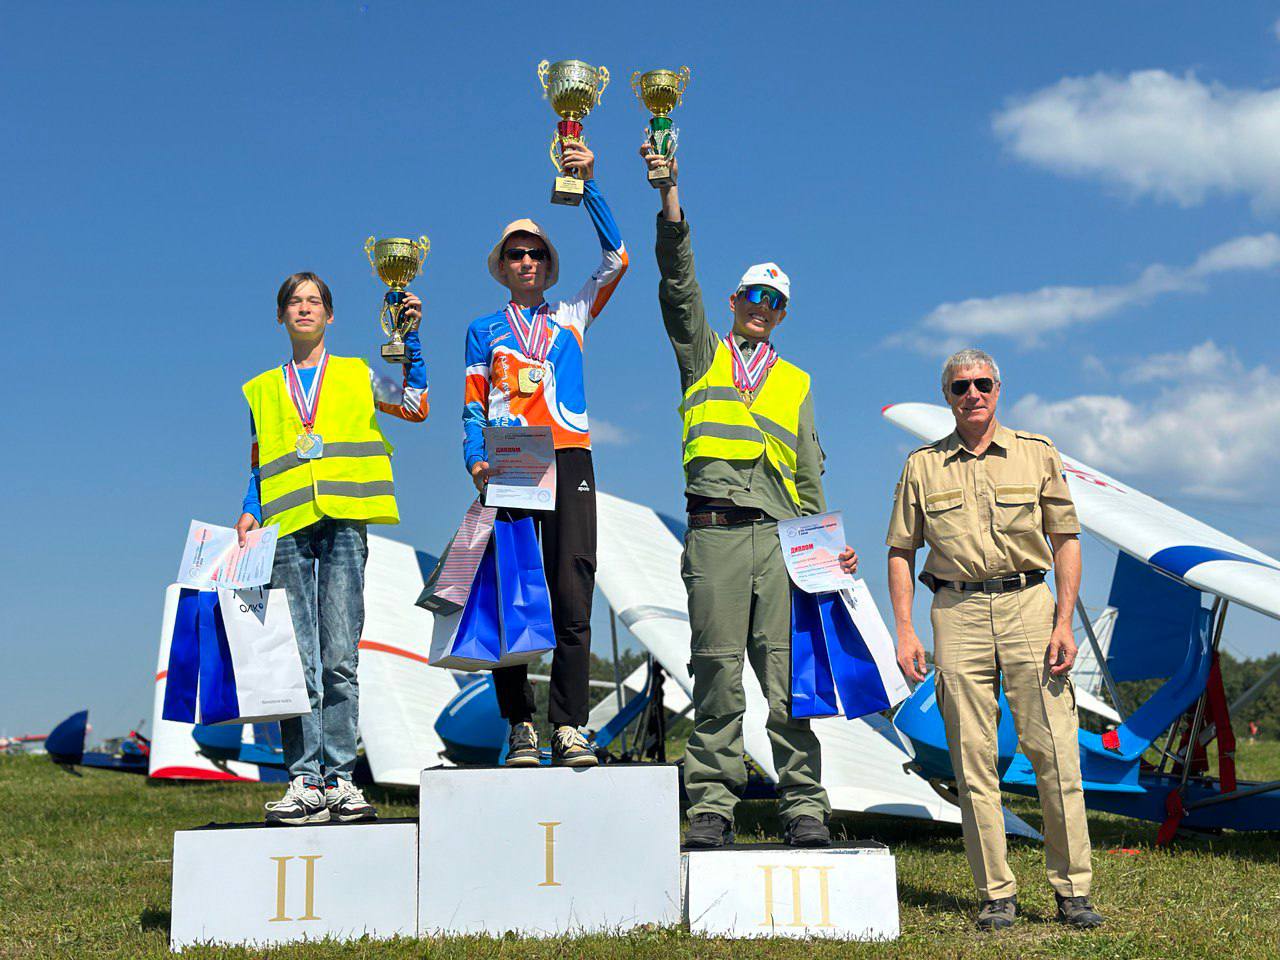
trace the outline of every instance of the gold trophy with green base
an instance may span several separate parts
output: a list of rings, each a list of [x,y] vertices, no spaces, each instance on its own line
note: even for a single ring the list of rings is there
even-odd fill
[[[551,159],[559,174],[554,181],[551,203],[579,206],[583,196],[583,180],[564,168],[562,160],[564,144],[568,142],[584,143],[582,119],[598,104],[609,81],[609,71],[604,67],[595,67],[578,60],[565,60],[552,63],[544,59],[537,67],[537,74],[552,108],[561,119],[552,138],[550,150]]]
[[[383,331],[391,340],[381,346],[381,355],[387,362],[404,364],[407,352],[403,337],[414,327],[412,323],[400,319],[406,297],[405,288],[419,274],[431,243],[424,234],[416,241],[406,238],[376,239],[370,235],[365,244],[365,252],[376,275],[390,288],[385,296],[380,315],[380,323]]]
[[[681,101],[690,77],[689,67],[683,66],[677,71],[657,69],[646,72],[635,71],[632,76],[633,91],[642,104],[653,114],[649,123],[648,142],[653,151],[663,157],[665,161],[650,168],[647,175],[652,187],[671,186],[674,182],[671,173],[670,160],[675,154],[678,138],[678,130],[674,128],[669,114]]]

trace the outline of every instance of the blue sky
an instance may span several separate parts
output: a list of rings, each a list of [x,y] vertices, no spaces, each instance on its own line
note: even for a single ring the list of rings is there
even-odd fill
[[[234,521],[244,483],[248,438],[239,384],[286,353],[273,313],[274,289],[288,272],[314,268],[336,294],[335,353],[376,356],[379,290],[360,249],[368,234],[429,235],[434,246],[421,280],[433,415],[425,426],[391,423],[403,524],[390,535],[436,550],[469,499],[460,453],[463,333],[469,321],[503,302],[482,261],[503,223],[523,214],[540,219],[560,246],[564,294],[596,264],[597,248],[585,211],[551,206],[547,143],[555,121],[533,74],[539,59],[575,57],[610,67],[615,80],[586,124],[599,178],[631,252],[632,268],[588,339],[587,379],[601,488],[675,514],[681,510],[676,369],[659,320],[652,246],[656,201],[635,154],[646,117],[627,85],[632,69],[690,64],[694,78],[680,111],[682,192],[712,318],[727,325],[725,298],[747,263],[776,259],[793,277],[793,308],[775,340],[783,354],[813,372],[830,504],[842,509],[869,582],[885,606],[882,539],[894,480],[912,441],[878,416],[885,402],[936,399],[939,358],[952,341],[983,345],[1002,361],[1005,422],[1050,433],[1064,450],[1272,553],[1280,552],[1280,516],[1269,488],[1280,461],[1280,359],[1274,306],[1280,262],[1280,6],[1273,4],[847,5],[693,4],[656,12],[652,5],[489,7],[371,1],[357,4],[0,4],[0,102],[10,145],[0,158],[5,255],[0,261],[8,512],[0,733],[39,730],[86,705],[99,732],[113,733],[148,715],[163,590],[175,570],[189,518]],[[1280,642],[1275,622],[1244,612],[1233,618],[1231,650],[1259,655]],[[1103,602],[1111,555],[1087,549],[1086,599]]]

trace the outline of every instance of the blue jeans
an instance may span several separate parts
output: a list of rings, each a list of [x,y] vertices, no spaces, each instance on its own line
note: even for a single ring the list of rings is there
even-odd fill
[[[302,776],[308,785],[322,786],[326,778],[351,780],[356,760],[359,691],[357,675],[358,645],[364,622],[364,575],[368,552],[365,522],[326,518],[278,540],[270,588],[286,590],[310,698],[311,714],[281,722],[283,756],[291,778]]]

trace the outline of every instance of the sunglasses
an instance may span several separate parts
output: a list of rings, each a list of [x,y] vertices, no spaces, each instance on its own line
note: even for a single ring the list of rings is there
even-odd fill
[[[507,262],[513,263],[517,263],[523,260],[525,256],[536,262],[542,262],[548,258],[548,251],[544,248],[527,248],[514,247],[503,250],[503,256]]]
[[[751,304],[767,303],[770,308],[776,310],[785,305],[787,299],[778,291],[768,286],[750,286],[742,290],[739,295],[743,297]]]
[[[949,387],[952,396],[960,397],[967,394],[971,385],[975,386],[980,393],[985,395],[991,393],[995,385],[995,379],[988,377],[982,377],[971,379],[959,379],[952,381]]]

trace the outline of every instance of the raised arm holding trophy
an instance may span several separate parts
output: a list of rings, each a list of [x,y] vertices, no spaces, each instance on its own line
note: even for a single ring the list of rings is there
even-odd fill
[[[565,156],[566,145],[585,144],[582,120],[599,101],[609,81],[609,71],[603,67],[595,67],[579,60],[565,60],[552,63],[544,59],[537,67],[537,74],[544,90],[544,96],[561,119],[552,140],[550,150],[551,159],[558,172],[553,184],[552,203],[577,206],[583,201],[584,181]]]

